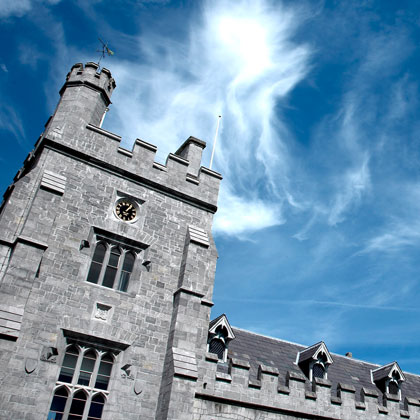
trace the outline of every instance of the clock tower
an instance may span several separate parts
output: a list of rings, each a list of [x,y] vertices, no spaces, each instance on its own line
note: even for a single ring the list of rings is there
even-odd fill
[[[130,150],[121,146],[121,137],[100,127],[103,115],[111,103],[111,96],[116,84],[109,71],[93,63],[73,65],[60,92],[60,100],[56,110],[4,196],[0,217],[0,417],[22,419],[113,419],[191,419],[193,386],[199,376],[197,366],[206,351],[209,319],[217,254],[211,231],[215,211],[221,175],[200,165],[205,142],[193,137],[188,138],[175,153],[169,154],[164,165],[154,161],[157,147],[138,138]]]

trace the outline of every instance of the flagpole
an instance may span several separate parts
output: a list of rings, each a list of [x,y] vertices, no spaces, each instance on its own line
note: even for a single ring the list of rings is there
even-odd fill
[[[216,131],[214,139],[213,146],[210,163],[209,168],[210,170],[212,167],[212,165],[215,151],[218,134],[219,127],[220,123],[221,115],[218,116]]]

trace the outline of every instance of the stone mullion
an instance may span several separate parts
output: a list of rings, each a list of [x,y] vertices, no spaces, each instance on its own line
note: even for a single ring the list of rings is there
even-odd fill
[[[102,358],[105,353],[101,351],[98,351],[98,356],[96,360],[92,374],[90,384],[91,382],[91,388],[94,388],[95,386],[96,381],[99,368]]]
[[[128,251],[124,248],[119,247],[120,251],[121,249],[121,254],[119,259],[118,266],[116,274],[115,279],[117,282],[117,284],[114,283],[114,289],[119,290],[120,283],[121,279],[120,280],[123,265],[125,260],[125,257]]]
[[[112,248],[111,244],[108,242],[103,241],[103,242],[106,246],[106,252],[103,261],[100,274],[98,280],[98,285],[103,285],[103,282],[107,267],[108,267],[109,260]]]
[[[80,372],[81,366],[85,352],[89,349],[85,347],[80,347],[79,357],[78,358],[75,368],[74,377],[73,375],[72,385],[75,386],[76,386],[80,375]],[[76,376],[77,374],[77,378],[76,380]]]
[[[71,406],[73,399],[74,389],[72,386],[69,390],[68,388],[69,393],[69,397],[67,399],[63,413],[63,419],[66,420],[67,420]],[[53,399],[55,395],[55,391],[53,397]]]

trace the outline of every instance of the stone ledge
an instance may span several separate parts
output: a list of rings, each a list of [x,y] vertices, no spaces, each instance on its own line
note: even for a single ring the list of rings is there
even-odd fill
[[[89,124],[85,127],[88,129],[97,133],[105,136],[113,140],[117,141],[121,141],[122,137],[96,126],[91,124]]]
[[[156,152],[157,150],[157,146],[156,146],[138,138],[135,140],[135,144],[147,149],[148,149],[153,152]]]
[[[341,383],[338,383],[337,387],[337,391],[340,392],[342,392],[355,393],[356,391],[355,387],[352,385],[345,384]]]
[[[305,399],[315,400],[317,399],[317,395],[316,392],[306,390],[305,393]]]
[[[199,298],[203,298],[204,296],[204,294],[188,289],[184,287],[180,287],[175,291],[173,295],[175,296],[181,293],[183,293],[191,295]]]
[[[400,400],[400,396],[398,395],[388,393],[384,393],[384,398],[388,401],[392,401],[399,402]]]
[[[208,352],[206,352],[205,357],[206,360],[210,362],[217,363],[219,360],[218,356],[216,354]]]
[[[247,361],[242,360],[237,358],[232,358],[231,357],[230,362],[231,367],[235,367],[248,370],[250,369],[250,363]]]
[[[167,161],[172,160],[177,162],[185,166],[187,166],[189,165],[189,161],[179,156],[172,153],[171,152],[168,156]]]
[[[251,380],[251,378],[248,382],[248,387],[259,389],[261,388],[261,381],[259,380]]]
[[[301,373],[294,371],[288,371],[286,377],[286,381],[293,380],[299,382],[306,382],[306,377]]]
[[[420,403],[419,399],[408,397],[406,397],[404,402],[406,407],[409,405],[420,407]]]
[[[279,370],[276,368],[271,366],[263,365],[265,364],[260,364],[258,368],[258,372],[260,376],[261,373],[270,374],[268,375],[278,376],[279,374]]]
[[[24,236],[18,236],[15,241],[15,244],[19,243],[23,243],[27,245],[33,246],[33,247],[45,250],[48,248],[48,244],[44,242]]]
[[[289,387],[284,386],[282,385],[278,385],[277,389],[278,393],[279,393],[283,394],[288,395],[290,394],[290,390]]]
[[[332,396],[331,399],[331,403],[334,405],[341,405],[342,403],[342,402],[341,398]]]
[[[322,387],[330,388],[332,387],[332,383],[328,379],[320,378],[315,377],[314,379],[314,383],[319,386]]]
[[[358,410],[365,410],[366,408],[366,404],[362,402],[356,402],[355,404],[355,408]]]
[[[121,147],[120,146],[117,150],[118,153],[122,154],[131,158],[133,155],[134,154],[130,151]]]
[[[200,168],[200,172],[206,173],[206,174],[216,178],[222,180],[223,178],[221,174],[217,172],[202,166]]]
[[[361,393],[365,396],[378,398],[379,396],[379,394],[377,390],[364,387],[363,386]]]
[[[216,372],[216,381],[231,382],[232,380],[232,379],[231,375],[224,373],[220,372]]]
[[[383,406],[378,406],[378,412],[382,414],[387,414],[389,413],[389,409],[387,407]]]
[[[403,418],[410,418],[410,415],[408,411],[406,410],[400,410],[400,416]]]

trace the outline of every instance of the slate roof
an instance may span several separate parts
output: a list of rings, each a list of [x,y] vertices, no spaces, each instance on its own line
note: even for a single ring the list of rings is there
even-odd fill
[[[279,372],[279,383],[284,386],[288,370],[302,373],[299,367],[295,364],[297,353],[307,348],[307,346],[297,344],[257,334],[244,330],[238,328],[232,327],[236,338],[230,342],[228,352],[228,358],[236,358],[249,362],[251,366],[250,373],[250,379],[256,379],[259,364],[263,364],[269,366],[277,368]],[[354,386],[356,390],[356,399],[360,401],[360,392],[363,387],[370,389],[376,389],[381,396],[381,392],[371,380],[371,370],[376,369],[381,366],[375,364],[369,363],[348,357],[331,353],[333,362],[328,369],[328,379],[332,384],[332,392],[334,396],[339,383]],[[404,372],[406,380],[402,384],[401,388],[402,394],[402,403],[406,397],[420,399],[420,376]],[[221,365],[220,370],[226,370],[228,365]]]

